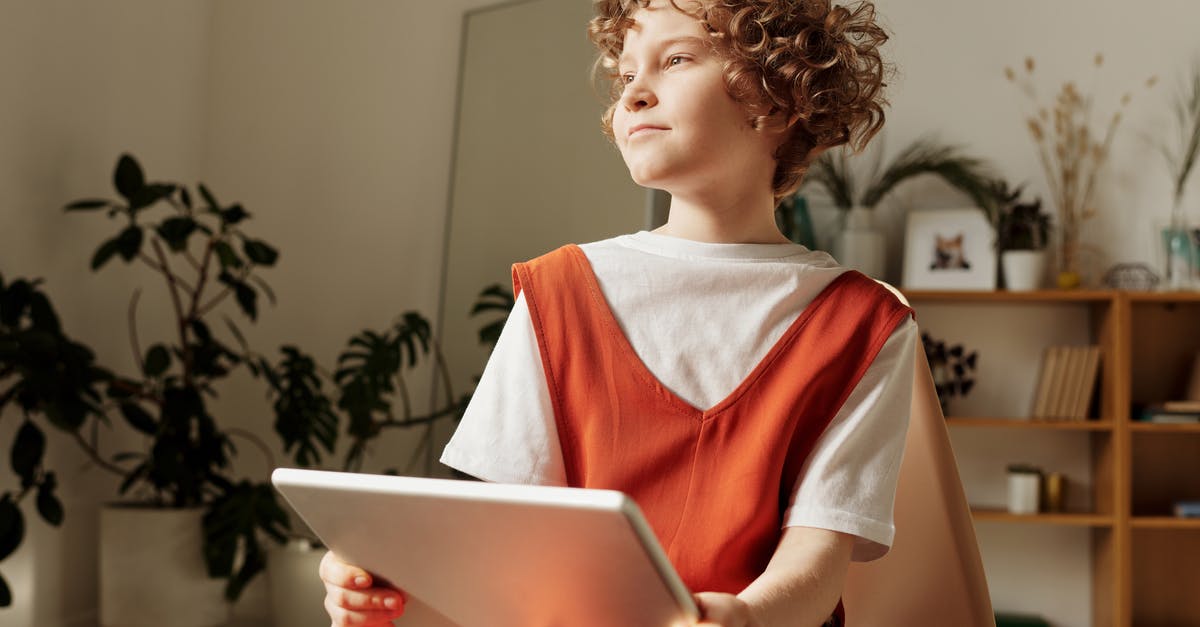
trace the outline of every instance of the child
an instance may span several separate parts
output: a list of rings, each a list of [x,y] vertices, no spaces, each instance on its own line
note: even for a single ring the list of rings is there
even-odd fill
[[[659,229],[558,250],[513,268],[517,301],[460,426],[443,454],[443,463],[485,480],[619,489],[635,498],[702,610],[704,624],[724,627],[841,624],[839,597],[849,561],[880,558],[893,540],[892,509],[908,417],[916,333],[908,308],[880,284],[837,266],[832,257],[786,241],[774,224],[775,206],[795,189],[818,152],[845,143],[861,148],[883,124],[883,71],[878,46],[886,40],[869,3],[850,10],[820,0],[599,0],[589,31],[616,86],[603,123],[638,185],[667,190],[672,196],[668,223]],[[403,610],[402,593],[371,586],[371,575],[328,554],[320,570],[328,591],[326,605],[336,625],[386,624]]]

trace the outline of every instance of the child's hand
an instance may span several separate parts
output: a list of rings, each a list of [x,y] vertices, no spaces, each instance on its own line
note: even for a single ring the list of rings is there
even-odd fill
[[[748,604],[743,600],[732,594],[708,592],[693,595],[701,614],[701,620],[696,627],[758,627],[758,623],[752,615]]]
[[[346,563],[330,551],[325,554],[318,570],[327,592],[324,605],[332,620],[332,627],[385,625],[390,626],[392,621],[404,613],[405,599],[402,592],[390,587],[373,587],[373,577],[363,569]]]

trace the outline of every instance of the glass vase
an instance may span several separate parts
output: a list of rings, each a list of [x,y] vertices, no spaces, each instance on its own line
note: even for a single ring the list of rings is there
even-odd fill
[[[1177,204],[1172,211],[1170,225],[1161,232],[1163,249],[1165,253],[1164,286],[1166,290],[1186,290],[1194,288],[1195,274],[1195,258],[1196,251],[1181,207]]]

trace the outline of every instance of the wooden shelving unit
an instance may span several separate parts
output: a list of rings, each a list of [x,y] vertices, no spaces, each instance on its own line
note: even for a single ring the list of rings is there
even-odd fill
[[[1180,499],[1200,499],[1200,425],[1148,424],[1133,421],[1131,405],[1181,398],[1193,358],[1200,349],[1200,292],[1152,293],[1094,290],[1014,292],[904,291],[920,318],[922,305],[1003,307],[1025,305],[1086,308],[1091,341],[1102,346],[1099,404],[1088,421],[1067,422],[1000,416],[946,418],[951,429],[990,429],[1024,433],[1027,438],[1074,432],[1089,440],[1092,477],[1091,512],[1015,515],[1002,511],[979,509],[972,511],[975,521],[1005,524],[1071,526],[1087,528],[1091,534],[1092,614],[1095,627],[1168,627],[1200,624],[1200,520],[1171,517],[1171,503]]]

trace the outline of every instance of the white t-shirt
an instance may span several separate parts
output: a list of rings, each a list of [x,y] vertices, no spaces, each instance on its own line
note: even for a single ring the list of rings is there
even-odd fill
[[[800,313],[843,269],[828,254],[792,244],[722,244],[697,242],[645,231],[581,245],[607,302],[638,357],[664,386],[698,409],[712,408],[729,395],[757,366]],[[895,330],[815,446],[801,470],[783,525],[830,529],[858,536],[851,559],[868,562],[885,554],[894,537],[893,510],[896,483],[908,422],[917,327],[910,316]],[[460,425],[441,456],[442,463],[486,481],[566,486],[565,469],[551,401],[536,338],[524,296],[519,295]]]

